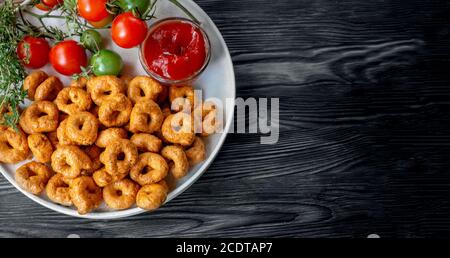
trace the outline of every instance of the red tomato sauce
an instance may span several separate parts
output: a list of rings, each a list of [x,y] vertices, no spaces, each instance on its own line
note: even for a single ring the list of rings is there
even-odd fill
[[[207,57],[206,40],[201,30],[189,22],[180,20],[170,20],[162,23],[152,30],[143,45],[143,56],[148,69],[158,75],[165,79],[172,80],[181,80],[188,79],[199,71],[204,65]]]

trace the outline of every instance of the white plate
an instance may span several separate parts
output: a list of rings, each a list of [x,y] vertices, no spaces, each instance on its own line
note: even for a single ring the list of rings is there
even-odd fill
[[[213,22],[203,10],[196,4],[192,1],[188,0],[179,0],[201,23],[211,40],[212,54],[211,61],[208,67],[194,85],[195,88],[203,90],[204,99],[216,98],[226,104],[226,99],[231,99],[233,104],[229,106],[224,106],[224,120],[225,124],[223,133],[209,136],[206,140],[207,154],[207,159],[190,170],[189,174],[178,182],[175,189],[169,194],[166,203],[173,199],[192,185],[208,168],[218,153],[230,129],[230,126],[233,120],[233,114],[235,94],[235,80],[232,61],[227,47],[221,34]],[[126,217],[142,213],[146,211],[136,207],[121,211],[114,211],[107,208],[104,204],[98,209],[86,215],[79,215],[73,207],[67,207],[61,206],[50,201],[44,194],[36,196],[25,191],[18,186],[14,179],[14,174],[17,167],[29,161],[26,161],[16,165],[0,165],[0,171],[7,180],[26,196],[36,202],[48,208],[61,213],[77,217],[95,219],[112,219]],[[108,34],[109,30],[103,30],[103,38],[108,41],[106,48],[111,49],[119,53],[122,57],[126,66],[124,74],[129,75],[144,75],[146,74],[138,59],[138,49],[125,50],[120,48],[110,41]],[[158,0],[156,16],[159,19],[170,17],[187,17],[178,8],[166,0]],[[42,69],[51,74],[57,75],[66,85],[70,82],[70,78],[57,74],[49,65]],[[62,21],[58,20],[46,20],[46,25],[57,25]],[[32,12],[39,12],[36,8]],[[150,24],[157,20],[151,20]]]

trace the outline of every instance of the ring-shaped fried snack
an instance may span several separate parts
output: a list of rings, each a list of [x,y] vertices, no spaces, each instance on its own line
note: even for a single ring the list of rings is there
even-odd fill
[[[86,89],[87,91],[87,83],[89,79],[90,78],[87,78],[83,76],[75,80],[72,80],[69,86],[72,87],[80,88],[82,89]]]
[[[46,189],[46,193],[48,198],[52,201],[56,203],[60,204],[64,206],[71,206],[72,204],[69,191],[70,190],[69,185],[69,181],[71,181],[66,179],[60,174],[56,174],[52,177],[51,177],[47,184]]]
[[[88,111],[98,118],[99,112],[100,107],[96,105],[92,105],[90,110]]]
[[[140,132],[147,133],[152,133],[160,130],[162,124],[164,119],[164,117],[160,108],[154,101],[150,100],[146,100],[136,104],[132,110],[130,119],[130,123],[129,128],[131,132],[136,133]]]
[[[149,134],[142,133],[138,133],[133,135],[130,140],[138,149],[138,151],[143,152],[150,152],[159,153],[162,147],[162,141],[157,137],[153,135]]]
[[[20,118],[19,123],[23,130],[28,134],[50,132],[54,131],[57,129],[59,121],[58,119],[59,113],[57,107],[54,103],[47,101],[36,101],[30,105],[27,109],[25,109]]]
[[[33,135],[29,135],[27,141],[28,141],[28,145],[36,160],[37,161],[43,163],[47,163],[51,161],[51,156],[53,152],[53,146],[49,139],[43,134],[31,134]]]
[[[67,126],[68,120],[66,119],[62,121],[57,129],[56,133],[58,141],[57,145],[59,146],[68,145],[75,145],[76,143],[69,138],[67,131]],[[56,145],[55,147],[57,147]]]
[[[62,83],[58,78],[54,76],[50,76],[43,82],[37,87],[34,96],[34,100],[37,101],[54,101],[58,94],[64,87]]]
[[[172,110],[177,112],[182,111],[189,112],[194,108],[195,100],[195,96],[194,89],[190,86],[178,86],[172,85],[169,89],[169,99],[172,104]],[[177,102],[176,106],[173,102]]]
[[[88,155],[92,162],[92,166],[90,170],[85,172],[83,175],[91,175],[96,171],[101,168],[103,164],[102,164],[100,160],[100,156],[102,152],[102,149],[97,146],[93,145],[89,146],[86,146],[82,147],[82,150]]]
[[[25,190],[33,194],[38,195],[44,190],[46,185],[48,181],[52,175],[52,172],[50,168],[43,164],[38,162],[32,161],[18,168],[15,175],[15,179],[18,184]]]
[[[98,130],[98,121],[96,117],[92,114],[88,112],[79,112],[79,113],[72,115],[71,114],[67,120],[66,128],[67,126],[67,135],[69,139],[79,145],[90,145],[94,144],[97,138]]]
[[[67,114],[72,115],[82,111],[86,111],[91,108],[92,102],[90,95],[86,91],[81,88],[73,87],[68,87],[60,91],[55,101],[54,101],[60,111],[64,112]]]
[[[124,75],[122,75],[121,77],[120,75],[120,80],[122,80],[124,84],[125,84],[127,88],[129,87],[130,83],[133,79],[132,77]]]
[[[167,197],[169,189],[165,181],[161,181],[161,182],[153,184],[143,186],[139,191],[136,197],[136,202],[137,206],[143,209],[148,210],[155,210],[159,208],[165,201]]]
[[[72,202],[77,209],[79,214],[86,214],[91,211],[97,208],[101,204],[102,198],[102,192],[101,188],[97,186],[92,178],[85,176],[81,176],[71,181],[70,185],[69,192]]]
[[[105,166],[106,171],[112,175],[119,174],[123,174],[128,172],[134,166],[138,159],[138,152],[136,147],[131,141],[127,140],[119,140],[114,142],[107,146],[105,150],[100,156],[100,160]]]
[[[158,154],[149,152],[149,153],[140,154],[138,161],[135,165],[130,172],[130,176],[134,181],[143,186],[149,184],[155,183],[160,181],[164,179],[167,175],[169,167],[166,161],[163,157]]]
[[[200,122],[201,122],[201,131],[200,135],[204,137],[206,137],[212,134],[216,133],[216,131],[220,128],[221,124],[221,122],[218,115],[218,111],[216,106],[214,102],[209,101],[205,102],[204,102],[202,106],[198,107],[194,113],[195,114],[196,112],[200,114],[202,119]]]
[[[57,134],[57,131],[52,131],[54,132],[50,132],[46,134],[47,137],[51,143],[53,147],[53,149],[56,149],[58,146],[59,142]]]
[[[110,97],[119,94],[125,94],[126,90],[126,86],[124,82],[118,78],[114,76],[99,76],[88,79],[87,86],[88,91],[91,95],[92,100],[96,105],[101,106],[104,101],[105,100]]]
[[[58,117],[59,123],[60,123],[68,118],[69,116],[68,114],[61,111],[61,113],[60,111]]]
[[[187,157],[184,151],[181,147],[173,145],[171,146],[167,146],[162,149],[161,154],[162,156],[168,160],[169,160],[169,169],[170,173],[174,176],[175,179],[179,179],[183,177],[188,173],[189,169],[189,162]]]
[[[217,119],[217,110],[213,110],[207,114],[204,118],[202,124],[202,131],[201,136],[206,137],[216,132],[220,125],[219,121]]]
[[[37,70],[28,75],[25,79],[23,85],[23,89],[27,92],[27,96],[30,100],[34,100],[34,95],[35,97],[36,90],[41,83],[45,81],[48,77],[48,76],[44,71],[38,70]]]
[[[170,106],[164,106],[161,108],[162,114],[163,112],[164,119],[168,117],[168,116],[172,114],[172,112]]]
[[[161,105],[164,105],[162,104],[169,102],[165,100],[169,99],[168,98],[169,90],[169,86],[163,86],[162,88],[162,92],[159,94],[156,102]]]
[[[203,141],[200,137],[195,137],[194,143],[187,149],[185,151],[187,157],[191,166],[192,166],[201,162],[206,159],[206,150],[205,145]]]
[[[0,162],[5,163],[9,163],[11,164],[20,162],[27,159],[29,157],[30,153],[29,147],[27,143],[27,137],[25,133],[19,128],[17,132],[13,129],[8,127],[0,126]]]
[[[114,182],[103,188],[103,198],[107,206],[113,209],[120,210],[126,209],[131,207],[135,202],[137,193],[139,190],[139,186],[130,179],[125,179],[118,181]]]
[[[84,152],[77,146],[68,145],[66,146],[59,146],[53,153],[51,159],[51,164],[54,171],[61,174],[66,178],[71,179],[78,177],[83,174],[88,173],[92,168],[92,162],[88,155]]]
[[[95,143],[98,147],[102,148],[106,148],[109,144],[120,139],[127,139],[128,137],[127,133],[128,134],[126,130],[122,128],[107,128],[107,129],[100,131],[100,132]]]
[[[98,170],[93,173],[92,177],[97,185],[100,187],[104,187],[114,182],[124,179],[128,174],[128,172],[120,174],[121,173],[117,173],[113,175],[109,174],[104,167]]]
[[[104,126],[109,127],[118,127],[126,125],[129,121],[131,112],[133,107],[132,103],[126,96],[122,94],[118,94],[107,99],[103,101],[102,105],[100,106],[98,116],[100,121]]]
[[[185,146],[191,146],[195,139],[193,120],[192,116],[182,112],[180,112],[173,115],[169,115],[164,121],[161,130],[162,135],[164,139],[174,144],[179,144]]]
[[[145,100],[150,100],[157,101],[159,94],[163,92],[163,87],[160,83],[153,79],[147,76],[138,76],[130,81],[128,88],[127,94],[129,98],[134,102],[132,103],[138,103]]]
[[[6,123],[5,118],[6,116],[10,116],[11,117],[16,115],[14,114],[20,114],[21,112],[20,107],[18,106],[15,107],[15,111],[9,104],[2,104],[4,105],[0,105],[0,125]]]
[[[162,134],[161,130],[158,131],[153,134],[158,137],[163,143],[164,144],[173,144],[167,140],[167,138],[166,140]]]

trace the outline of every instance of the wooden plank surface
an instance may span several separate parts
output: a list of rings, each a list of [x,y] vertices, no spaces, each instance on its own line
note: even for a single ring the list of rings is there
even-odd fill
[[[280,97],[280,139],[277,145],[260,145],[260,135],[240,134],[230,135],[217,159],[204,176],[187,191],[158,212],[112,221],[92,221],[77,219],[58,214],[28,200],[1,177],[0,182],[0,237],[65,237],[71,233],[84,237],[365,237],[371,233],[385,237],[435,237],[450,236],[450,69],[450,5],[448,1],[398,0],[359,1],[355,0],[277,0],[197,0],[198,4],[211,16],[223,34],[232,54],[237,78],[237,94],[241,97]]]

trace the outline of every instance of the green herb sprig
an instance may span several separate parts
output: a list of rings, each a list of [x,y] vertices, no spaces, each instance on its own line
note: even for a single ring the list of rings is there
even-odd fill
[[[19,6],[11,0],[6,0],[0,7],[0,59],[2,62],[2,66],[0,70],[0,107],[7,107],[6,110],[11,110],[1,115],[0,121],[2,125],[8,126],[17,129],[16,125],[20,116],[18,107],[25,100],[27,93],[22,88],[22,84],[26,74],[24,67],[20,62],[16,54],[16,48],[18,43],[24,34],[18,25],[17,27],[17,13]]]

